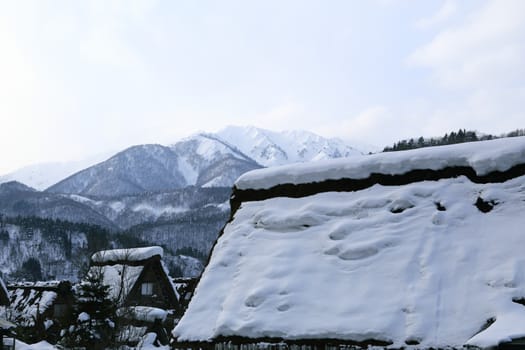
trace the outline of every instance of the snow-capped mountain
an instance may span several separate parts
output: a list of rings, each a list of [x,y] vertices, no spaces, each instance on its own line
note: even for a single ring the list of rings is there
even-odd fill
[[[250,170],[256,169],[261,167],[258,163],[244,154],[235,147],[212,134],[207,134],[201,133],[182,140],[171,146],[171,149],[179,156],[179,168],[184,175],[186,180],[186,185],[192,186],[211,187],[230,187],[238,176]]]
[[[215,134],[220,138],[231,144],[263,166],[267,167],[292,163],[345,157],[364,154],[364,153],[349,145],[345,144],[342,140],[335,138],[325,138],[310,132],[297,130],[277,132],[254,127],[229,126]]]
[[[308,131],[288,131],[278,132],[252,127],[230,126],[216,133],[199,133],[168,146],[156,145],[133,146],[115,155],[109,159],[108,155],[100,155],[76,162],[54,163],[47,163],[28,166],[6,175],[0,176],[0,182],[19,181],[41,191],[48,187],[50,192],[100,196],[106,196],[165,191],[191,186],[212,187],[231,186],[237,177],[247,171],[259,168],[292,163],[344,157],[366,153],[337,139],[324,138]],[[97,164],[104,159],[108,160]]]
[[[13,181],[17,181],[27,185],[38,190],[43,190],[58,182],[79,171],[102,161],[110,157],[111,153],[103,153],[86,158],[78,161],[62,162],[56,162],[42,163],[26,166],[5,175],[0,175],[0,183]]]
[[[159,145],[141,145],[131,147],[117,154],[108,160],[81,171],[50,187],[47,191],[55,193],[64,193],[97,196],[107,196],[122,195],[156,191],[167,191],[186,186],[186,181],[179,169],[178,157],[170,148]]]
[[[237,177],[247,171],[262,167],[254,161],[226,143],[210,135],[200,134],[179,142],[169,147],[158,145],[143,145],[131,147],[103,162],[77,173],[49,188],[48,192],[104,197],[128,195],[151,192],[165,192],[183,188],[188,186],[211,187],[230,187]]]
[[[94,224],[110,229],[117,245],[153,241],[166,247],[174,261],[174,266],[183,266],[184,274],[196,274],[203,266],[175,261],[179,256],[193,252],[200,260],[204,260],[219,232],[229,217],[229,200],[233,183],[243,174],[251,170],[284,163],[339,157],[360,153],[336,140],[328,140],[307,132],[290,132],[276,133],[266,130],[251,128],[230,127],[217,134],[199,133],[168,146],[158,145],[141,145],[131,147],[102,162],[75,173],[53,185],[43,192],[16,182],[0,184],[0,214],[7,218],[28,217],[59,219],[72,222]],[[65,164],[28,167],[31,177],[23,177],[24,171],[15,172],[13,178],[18,176],[40,189],[65,168]],[[10,223],[13,225],[8,242],[9,247],[16,246],[20,235],[26,237],[27,245],[40,244],[39,237],[33,238],[22,234],[16,223]],[[63,259],[58,256],[43,254],[41,263],[54,265],[53,261]],[[19,268],[23,261],[19,259],[7,269],[12,272]],[[63,273],[74,274],[76,267],[66,267]],[[58,267],[45,272],[51,277],[61,269]],[[40,228],[38,220],[33,220],[35,227],[30,230],[37,232]],[[55,251],[61,256],[65,253],[58,248],[44,248]],[[12,260],[12,254],[4,258]],[[119,237],[124,240],[118,244]]]

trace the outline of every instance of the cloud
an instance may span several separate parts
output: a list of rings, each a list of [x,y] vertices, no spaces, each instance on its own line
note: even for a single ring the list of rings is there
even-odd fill
[[[156,1],[135,0],[131,1],[113,0],[114,1],[91,0],[79,8],[84,12],[86,27],[78,39],[80,43],[80,49],[92,63],[103,64],[131,68],[136,68],[140,66],[141,62],[139,53],[135,48],[132,37],[129,34],[140,28],[141,32],[148,31],[148,26],[147,19],[150,14],[157,5]]]
[[[429,17],[423,18],[416,22],[416,27],[422,29],[426,29],[437,25],[445,22],[457,13],[457,4],[456,0],[446,0],[438,10],[438,11]]]
[[[410,125],[407,117],[401,118],[387,107],[380,105],[369,107],[363,110],[356,115],[348,117],[342,120],[326,122],[316,128],[323,135],[335,136],[345,140],[381,147],[401,137],[403,125]]]
[[[290,101],[288,101],[274,107],[268,111],[259,114],[251,119],[257,121],[255,124],[260,127],[272,129],[277,129],[284,130],[296,128],[304,128],[305,124],[309,123],[306,119],[304,108],[300,104]]]
[[[424,68],[430,73],[429,90],[433,90],[434,101],[427,94],[428,110],[426,121],[427,127],[444,130],[442,124],[454,129],[458,127],[475,129],[492,133],[500,133],[523,127],[525,113],[522,106],[525,88],[525,16],[525,2],[520,0],[489,0],[476,10],[468,15],[458,24],[444,28],[428,43],[418,48],[406,60],[411,68]]]
[[[459,26],[441,31],[431,42],[415,50],[407,60],[410,65],[423,67],[431,69],[435,80],[443,87],[451,89],[470,89],[480,85],[507,84],[516,81],[518,76],[522,83],[525,71],[523,63],[525,59],[525,2],[520,0],[492,0],[487,2],[485,6],[469,16],[465,22]]]

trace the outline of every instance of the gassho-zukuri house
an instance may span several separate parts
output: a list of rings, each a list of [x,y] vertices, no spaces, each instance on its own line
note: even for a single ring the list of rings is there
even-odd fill
[[[241,176],[236,182],[231,200],[232,216],[217,241],[186,312],[172,333],[176,340],[175,348],[225,348],[240,345],[247,349],[257,343],[316,346],[353,346],[414,349],[479,347],[484,348],[518,348],[525,333],[525,137],[495,140],[437,147],[257,170]]]
[[[118,343],[135,346],[146,333],[153,332],[161,344],[167,344],[169,340],[169,330],[173,327],[179,307],[179,298],[175,286],[170,277],[167,269],[162,262],[163,248],[156,246],[149,247],[107,250],[95,253],[91,258],[90,272],[102,274],[103,284],[109,286],[110,297],[116,302],[119,308],[116,313],[128,320],[128,324],[123,332],[117,336]]]

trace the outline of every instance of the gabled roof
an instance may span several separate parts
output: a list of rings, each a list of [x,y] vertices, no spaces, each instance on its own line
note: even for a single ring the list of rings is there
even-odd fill
[[[94,254],[91,259],[91,263],[90,272],[98,273],[102,274],[104,284],[110,286],[110,294],[113,299],[121,303],[125,303],[129,295],[134,289],[137,281],[144,272],[145,266],[154,266],[158,263],[159,269],[162,273],[157,277],[162,279],[171,290],[167,293],[172,293],[173,297],[178,300],[178,295],[176,289],[169,276],[168,271],[161,259],[163,255],[163,248],[156,246],[149,247],[120,249],[101,251]]]
[[[252,184],[239,190],[247,193],[216,243],[187,311],[173,332],[179,341],[211,341],[225,337],[292,340],[327,339],[361,342],[373,340],[398,348],[414,343],[420,348],[472,345],[492,346],[504,339],[525,335],[525,307],[516,302],[525,298],[525,261],[523,257],[525,216],[525,137],[444,147],[400,154],[390,153],[375,157],[378,163],[370,167],[389,174],[391,168],[416,169],[422,161],[438,171],[451,165],[480,166],[474,171],[487,176],[481,184],[452,171],[433,181],[405,178],[402,185],[387,186],[376,183],[357,190],[323,190],[324,173],[331,179],[347,176],[367,161],[355,158],[311,165],[314,173],[311,177],[307,166],[257,171],[243,176]],[[301,181],[293,176],[318,182],[319,193],[307,194],[300,193]],[[285,194],[268,191],[262,199],[254,192],[280,183],[292,184]],[[497,320],[485,330],[479,333],[491,318]],[[459,162],[464,152],[467,159]],[[479,202],[490,208],[487,212]],[[271,176],[267,183],[263,175]]]
[[[12,318],[20,325],[26,327],[31,327],[40,315],[44,314],[56,301],[61,293],[64,296],[70,296],[72,292],[70,282],[66,281],[46,281],[42,282],[19,282],[7,285],[11,301],[10,309],[12,314]]]

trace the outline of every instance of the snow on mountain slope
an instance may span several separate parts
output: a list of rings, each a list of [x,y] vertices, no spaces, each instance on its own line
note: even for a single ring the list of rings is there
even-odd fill
[[[198,134],[182,140],[171,146],[171,148],[179,157],[179,167],[185,176],[187,184],[208,187],[229,187],[242,174],[250,170],[256,169],[261,167],[260,165],[231,145],[211,134]]]
[[[81,222],[94,224],[111,229],[115,228],[114,223],[97,211],[82,203],[56,194],[37,191],[22,184],[17,182],[7,182],[0,185],[0,214],[11,217],[24,216],[32,216],[64,220],[72,222]]]
[[[139,193],[171,190],[186,186],[186,181],[178,166],[178,156],[170,148],[159,145],[141,145],[131,147],[117,154],[108,160],[77,173],[47,189],[48,192],[100,196],[108,196],[134,194]]]
[[[465,176],[445,178],[435,181],[418,181],[398,186],[377,185],[351,192],[323,192],[299,198],[276,197],[263,200],[253,199],[242,203],[216,244],[187,311],[173,332],[179,341],[208,341],[221,336],[236,336],[256,339],[334,339],[361,342],[375,341],[389,344],[394,348],[429,349],[472,345],[486,347],[517,337],[525,336],[525,307],[521,304],[525,296],[525,260],[523,256],[525,217],[525,176],[522,169],[514,178],[499,181],[496,176],[487,183],[474,183]],[[525,164],[525,138],[426,149],[421,153],[409,152],[370,158],[367,169],[360,170],[363,160],[355,158],[347,158],[345,167],[337,160],[308,168],[298,166],[297,172],[290,173],[291,166],[271,170],[280,184],[349,176],[349,169],[355,169],[355,176],[365,176],[372,169],[388,174],[426,167],[441,169],[448,166],[472,166],[478,174],[491,174],[493,170],[505,171]],[[261,188],[259,181],[250,183],[248,189]],[[305,176],[298,181],[293,176],[306,171]],[[249,176],[266,172],[262,170]]]
[[[222,208],[227,212],[229,207],[223,208],[224,204],[229,199],[230,193],[230,188],[201,188],[193,186],[189,186],[184,188],[162,193],[152,193],[106,198],[99,198],[93,199],[77,195],[67,195],[68,198],[83,204],[100,213],[116,224],[122,229],[126,229],[132,226],[147,222],[151,223],[160,220],[164,222],[173,219],[191,215],[193,211],[205,210],[211,206]]]
[[[179,142],[169,147],[158,145],[144,145],[131,147],[119,153],[106,161],[79,172],[60,182],[50,187],[47,191],[56,193],[73,194],[106,197],[128,195],[150,192],[167,192],[189,186],[230,187],[241,174],[247,171],[260,168],[258,164],[228,144],[209,135],[199,134]]]
[[[338,139],[328,139],[307,131],[290,131],[276,132],[259,128],[251,127],[230,126],[215,134],[220,138],[235,146],[260,164],[268,167],[272,166],[299,162],[303,162],[344,157],[363,154],[359,150],[355,149]]]
[[[98,164],[96,162],[109,157],[102,155],[77,162],[39,164],[26,167],[9,174],[0,177],[0,183],[14,180],[22,182],[40,190],[47,188],[52,192],[101,196],[132,194],[144,192],[170,190],[192,185],[210,187],[231,186],[236,179],[245,172],[265,166],[270,166],[315,160],[343,157],[362,153],[336,139],[327,139],[306,131],[295,131],[277,132],[251,127],[229,127],[216,134],[204,133],[194,135],[167,147],[159,145],[144,145],[131,147]]]
[[[7,174],[0,176],[0,183],[12,181],[17,181],[25,184],[38,190],[43,190],[77,172],[106,159],[111,155],[108,153],[93,156],[79,161],[63,162],[55,162],[35,164],[24,167]]]

